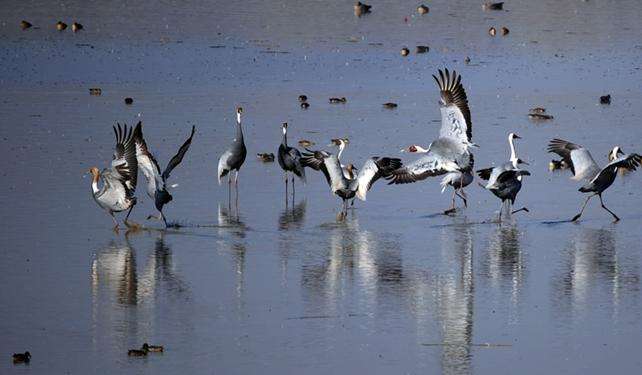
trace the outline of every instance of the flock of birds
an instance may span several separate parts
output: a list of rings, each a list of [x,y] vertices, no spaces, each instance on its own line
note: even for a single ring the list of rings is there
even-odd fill
[[[403,151],[423,155],[406,165],[398,157],[369,157],[359,169],[352,164],[343,164],[341,160],[342,153],[348,143],[348,139],[333,139],[331,145],[338,148],[337,154],[324,150],[311,150],[312,142],[301,142],[303,151],[288,144],[288,123],[282,123],[282,140],[277,152],[278,162],[284,173],[286,200],[290,182],[293,196],[295,193],[295,177],[306,183],[306,169],[322,172],[332,193],[342,200],[341,216],[346,214],[349,201],[357,198],[363,201],[375,182],[382,178],[393,184],[414,183],[435,176],[443,176],[441,182],[442,192],[449,187],[453,188],[452,205],[443,214],[450,214],[456,211],[456,197],[460,198],[467,208],[467,197],[464,189],[474,181],[474,161],[473,150],[479,146],[472,141],[472,121],[467,96],[459,74],[443,69],[433,76],[440,91],[441,128],[438,136],[426,148],[413,144]],[[114,128],[116,147],[110,169],[91,168],[93,196],[98,205],[112,217],[117,229],[119,224],[113,213],[126,211],[125,224],[129,226],[128,218],[136,202],[135,193],[138,171],[141,170],[147,181],[147,194],[155,203],[158,215],[149,215],[162,221],[168,227],[162,208],[172,200],[167,183],[170,173],[182,160],[191,144],[195,128],[162,172],[143,138],[141,122],[133,128],[117,124]],[[562,159],[552,161],[553,169],[570,169],[574,179],[585,182],[579,192],[590,193],[579,212],[571,221],[579,219],[590,199],[598,195],[602,207],[618,221],[619,217],[604,205],[602,194],[614,181],[619,171],[632,171],[641,165],[642,157],[637,153],[625,154],[618,145],[609,152],[609,163],[602,167],[597,164],[587,149],[582,146],[560,139],[552,139],[548,146],[548,151],[559,155]],[[508,136],[510,155],[508,161],[497,166],[476,170],[477,175],[487,183],[480,185],[501,200],[498,219],[501,223],[503,211],[508,215],[521,211],[528,212],[528,208],[512,209],[525,177],[531,173],[522,167],[528,164],[518,157],[515,142],[521,137],[512,132]],[[236,134],[229,147],[219,158],[217,175],[220,186],[227,175],[230,202],[233,182],[238,203],[239,172],[247,157],[242,124],[243,108],[237,109]],[[273,154],[258,154],[263,161],[274,161]]]

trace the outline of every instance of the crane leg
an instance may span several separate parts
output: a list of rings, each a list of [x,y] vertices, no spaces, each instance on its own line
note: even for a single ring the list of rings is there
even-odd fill
[[[614,222],[616,222],[620,220],[620,218],[606,207],[603,202],[601,194],[598,194],[602,208],[603,208],[611,214],[614,218]]]
[[[238,201],[239,195],[238,188],[239,170],[236,170],[235,179],[235,205],[237,208],[237,212],[238,210]]]
[[[292,185],[293,199],[294,201],[295,189],[295,183],[294,174],[292,174]]]
[[[467,197],[463,189],[464,188],[460,188],[459,190],[458,188],[458,192],[456,191],[457,196],[462,199],[462,200],[464,204],[465,208],[467,208]]]
[[[114,212],[109,211],[109,213],[115,225],[113,228],[114,231],[118,231],[119,229],[119,224],[116,218],[113,213]]]
[[[125,223],[127,227],[135,227],[140,226],[136,223],[132,222],[130,223],[128,220],[129,217],[136,203],[135,199],[134,201],[131,205],[125,218],[124,223]]]
[[[572,218],[571,221],[575,221],[579,219],[583,213],[584,210],[589,201],[592,197],[596,195],[597,194],[595,194],[588,196],[584,203],[581,209],[580,213],[579,213]]]
[[[452,198],[452,203],[451,208],[448,209],[444,211],[444,215],[448,215],[456,211],[455,202],[456,194],[457,190],[458,189],[454,188]]]

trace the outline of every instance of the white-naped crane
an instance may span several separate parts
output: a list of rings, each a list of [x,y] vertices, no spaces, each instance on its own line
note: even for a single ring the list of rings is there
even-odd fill
[[[306,177],[304,167],[301,162],[302,156],[299,150],[288,145],[287,140],[287,135],[288,123],[282,123],[282,135],[283,133],[282,141],[277,151],[278,163],[284,172],[286,189],[286,201],[287,203],[288,187],[288,172],[292,173],[292,187],[293,197],[295,193],[294,175],[298,176],[305,185]]]
[[[402,167],[401,160],[397,158],[381,157],[372,157],[368,159],[360,169],[358,175],[352,179],[347,179],[343,174],[340,163],[337,156],[325,151],[315,151],[311,153],[303,153],[303,165],[322,172],[326,178],[328,184],[332,193],[343,200],[343,205],[342,214],[345,215],[348,207],[347,201],[355,197],[365,202],[367,193],[375,182],[382,177],[386,177],[393,171]]]
[[[452,173],[460,178],[460,185],[464,186],[464,178],[472,173],[474,158],[469,148],[478,146],[472,142],[472,129],[471,116],[466,93],[461,82],[461,77],[453,70],[452,74],[446,69],[443,71],[439,69],[439,77],[432,75],[440,90],[440,97],[441,125],[439,137],[432,142],[425,151],[425,155],[418,159],[391,173],[389,177],[389,184],[399,184],[412,183],[426,179],[427,177],[436,176]],[[453,212],[450,208],[443,213],[447,214]]]
[[[442,188],[441,192],[443,193],[449,185],[453,188],[452,203],[451,207],[443,212],[447,215],[456,211],[456,204],[455,200],[458,196],[463,202],[465,207],[467,207],[467,196],[464,190],[464,188],[472,183],[474,179],[472,172],[472,169],[474,165],[474,159],[471,153],[470,167],[462,171],[448,172],[442,179],[440,183]],[[417,145],[413,145],[401,150],[401,152],[418,153],[427,153],[429,150]]]
[[[639,167],[642,162],[642,156],[636,153],[629,154],[625,154],[620,147],[614,148],[617,157],[611,161],[604,167],[600,168],[587,149],[580,145],[559,139],[552,139],[548,146],[548,152],[556,153],[564,160],[573,174],[572,180],[584,180],[584,184],[578,191],[585,193],[592,193],[585,201],[579,213],[570,220],[575,221],[581,217],[585,208],[589,201],[593,196],[597,195],[600,199],[601,207],[611,214],[616,222],[620,220],[618,216],[606,207],[602,198],[602,194],[607,188],[611,186],[615,179],[619,170],[622,168],[632,171]]]
[[[218,163],[218,183],[221,185],[223,177],[229,174],[228,181],[228,194],[231,199],[231,189],[232,177],[231,172],[236,170],[235,177],[236,196],[238,199],[238,187],[239,171],[245,160],[247,154],[247,150],[244,141],[241,118],[243,111],[243,107],[238,107],[237,111],[236,134],[230,146],[221,156]]]
[[[529,212],[528,208],[524,207],[513,211],[512,207],[522,186],[522,178],[531,174],[526,170],[520,169],[521,164],[528,164],[517,157],[516,149],[514,143],[514,139],[521,139],[521,137],[514,133],[509,133],[508,140],[511,152],[509,162],[504,163],[495,167],[481,169],[477,171],[478,176],[484,180],[488,181],[486,185],[479,184],[491,192],[501,200],[498,220],[501,222],[502,214],[508,203],[507,213],[512,214],[522,211]]]
[[[337,159],[339,160],[344,176],[348,179],[354,178],[352,173],[352,169],[356,169],[353,165],[349,163],[344,165],[341,160],[342,154],[349,143],[349,138],[334,138],[336,139],[331,139],[331,143],[327,146],[335,146],[338,148]],[[349,167],[349,165],[352,166],[353,167]]]
[[[163,212],[163,207],[173,199],[167,188],[167,180],[174,168],[181,163],[191,144],[195,130],[193,126],[189,137],[183,144],[175,155],[171,158],[166,167],[162,173],[158,163],[150,151],[144,138],[142,130],[142,122],[138,122],[134,130],[133,135],[136,146],[136,156],[139,168],[147,180],[147,195],[154,201],[155,207],[159,211],[159,216],[149,215],[147,219],[155,218],[163,221],[166,228],[168,225],[166,218]]]
[[[113,127],[116,140],[116,144],[112,162],[110,168],[106,168],[101,171],[97,167],[92,167],[89,171],[92,175],[92,180],[91,185],[92,191],[92,195],[97,204],[111,216],[115,224],[114,230],[118,230],[119,224],[113,213],[128,210],[124,223],[128,226],[130,226],[128,219],[131,212],[136,203],[135,191],[137,182],[138,166],[136,158],[136,146],[133,138],[132,129],[128,128],[126,124],[121,128],[120,123]],[[103,186],[99,187],[100,180],[102,180]]]

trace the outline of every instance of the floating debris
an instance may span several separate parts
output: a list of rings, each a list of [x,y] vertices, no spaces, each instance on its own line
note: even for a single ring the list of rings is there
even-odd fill
[[[608,95],[602,96],[600,98],[600,102],[601,104],[610,105],[611,103],[611,96],[609,93]]]
[[[310,106],[310,104],[306,102],[301,102],[300,105],[301,108],[304,109],[308,109]]]
[[[487,2],[482,5],[482,9],[486,11],[489,10],[503,10],[503,6],[504,2],[499,2],[495,3],[489,2]]]
[[[509,30],[507,27],[503,27],[502,26],[501,31],[502,36],[504,36],[508,35],[510,31]]]
[[[305,95],[299,95],[298,99],[300,103],[301,102],[307,102],[308,97]]]
[[[470,57],[468,56],[464,59],[464,63],[467,64],[469,64],[471,61]]]
[[[133,98],[129,97],[126,97],[124,100],[125,104],[129,105],[133,104]]]
[[[73,32],[77,32],[83,29],[83,25],[79,23],[75,22],[72,25],[72,30]]]
[[[429,13],[429,8],[425,5],[423,4],[417,7],[417,12],[422,15]]]
[[[360,17],[365,14],[367,14],[371,12],[371,11],[372,6],[360,2],[360,1],[356,1],[358,2],[354,5],[354,12],[355,16]]]
[[[23,363],[29,363],[31,358],[31,355],[29,351],[27,351],[23,353],[14,353],[12,356],[13,362],[14,364]]]
[[[404,48],[401,49],[401,55],[405,57],[406,56],[408,56],[410,52],[409,49],[404,47]]]
[[[90,95],[96,96],[100,96],[102,93],[102,89],[100,88],[90,88],[89,91]]]
[[[337,97],[331,97],[330,99],[329,97],[329,102],[335,104],[342,103],[346,103],[347,101],[348,100],[344,97],[339,98]]]
[[[272,153],[258,153],[257,156],[258,159],[263,162],[274,162],[274,154]]]
[[[488,31],[489,35],[494,37],[496,35],[496,31],[495,27],[490,27],[490,29]]]
[[[56,29],[60,31],[62,31],[66,29],[67,28],[67,24],[61,21],[58,21],[56,24]]]
[[[394,109],[398,107],[398,104],[393,102],[388,102],[383,104],[383,107],[387,109]]]
[[[418,45],[417,47],[416,45],[416,50],[415,50],[417,54],[420,54],[429,52],[429,46],[422,45]]]
[[[20,26],[22,30],[24,30],[32,27],[32,24],[29,22],[25,20],[23,20],[20,22]]]

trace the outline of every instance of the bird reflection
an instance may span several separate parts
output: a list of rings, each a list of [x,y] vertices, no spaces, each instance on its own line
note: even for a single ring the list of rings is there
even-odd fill
[[[91,272],[92,280],[92,293],[95,297],[101,287],[105,287],[111,292],[116,292],[116,299],[119,304],[134,305],[137,303],[137,285],[138,287],[136,260],[135,253],[127,239],[124,244],[119,244],[113,241],[98,253],[92,264]]]
[[[489,278],[491,282],[494,286],[498,286],[502,289],[510,289],[511,303],[515,306],[519,301],[519,295],[523,287],[525,266],[523,256],[520,245],[520,234],[516,226],[512,225],[499,226],[491,235],[487,252],[484,257],[484,272],[481,273]]]
[[[471,348],[473,328],[474,296],[473,251],[473,234],[471,225],[463,224],[444,228],[441,235],[442,259],[449,264],[445,264],[445,269],[452,269],[451,273],[442,274],[438,276],[436,288],[438,293],[436,303],[441,324],[443,348],[441,355],[442,373],[453,374],[471,373]]]
[[[305,218],[307,201],[304,199],[297,204],[293,205],[291,209],[286,206],[279,216],[278,225],[281,231],[293,229],[299,229],[303,226]]]
[[[160,290],[158,289],[169,291],[178,294],[184,293],[189,291],[189,289],[179,276],[175,273],[173,265],[171,248],[166,244],[163,231],[155,241],[153,257],[152,255],[147,262],[143,273],[139,276],[138,289],[138,295],[142,298],[151,297]]]
[[[219,203],[218,208],[218,222],[219,234],[223,234],[226,232],[230,232],[240,238],[245,238],[247,227],[238,212],[225,207]]]
[[[608,296],[608,300],[616,313],[623,292],[636,292],[639,287],[639,271],[637,262],[621,262],[618,256],[614,228],[596,229],[582,227],[577,231],[565,250],[562,275],[554,280],[558,292],[555,298],[565,302],[565,306],[575,312],[585,311],[586,307],[591,305],[589,299],[599,293]]]
[[[328,224],[323,227],[329,230],[329,243],[324,252],[315,252],[312,259],[308,259],[303,266],[302,279],[302,285],[312,308],[322,307],[326,310],[322,313],[331,314],[336,313],[337,300],[344,296],[346,290],[350,290],[354,283],[360,287],[360,293],[365,293],[364,309],[369,310],[375,302],[377,286],[381,281],[398,281],[402,279],[401,263],[394,260],[400,257],[387,257],[384,250],[378,257],[377,250],[381,247],[387,247],[385,241],[379,241],[371,232],[360,230],[357,215],[352,215],[343,222]],[[400,244],[396,243],[393,247],[399,250]]]

